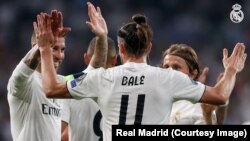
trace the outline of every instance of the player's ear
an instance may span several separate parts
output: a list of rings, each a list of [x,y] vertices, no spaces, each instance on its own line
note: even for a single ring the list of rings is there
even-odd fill
[[[152,47],[152,43],[150,42],[147,48],[147,53],[148,55],[151,51]]]
[[[90,59],[87,53],[84,53],[83,58],[84,61],[87,66],[90,62]]]
[[[193,79],[195,79],[197,77],[198,73],[198,71],[196,69],[190,73],[190,77]]]
[[[122,42],[118,44],[119,50],[120,53],[124,54],[126,51],[125,47],[123,42]]]
[[[117,62],[117,56],[116,54],[113,58],[112,56],[112,66],[115,66]]]

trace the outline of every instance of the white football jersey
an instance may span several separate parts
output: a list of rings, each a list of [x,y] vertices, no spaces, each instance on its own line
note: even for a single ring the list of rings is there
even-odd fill
[[[103,116],[103,135],[104,141],[111,141],[111,126],[119,124],[121,125],[126,124],[126,125],[137,124],[165,124],[169,123],[170,114],[173,102],[178,100],[185,99],[194,102],[198,102],[204,93],[205,85],[194,81],[184,74],[170,68],[166,69],[151,66],[144,63],[134,63],[130,62],[123,65],[111,68],[106,70],[102,68],[91,71],[78,79],[67,82],[67,86],[71,95],[75,98],[78,99],[85,97],[98,97],[98,103]]]
[[[102,134],[101,123],[102,115],[100,111],[100,109],[96,102],[91,98],[84,98],[80,100],[71,99],[63,101],[62,118],[62,120],[68,123],[69,133],[69,141],[97,141],[102,140]],[[90,66],[88,66],[88,68],[83,72],[86,73],[90,70],[95,69]],[[79,74],[72,75],[72,78],[76,78],[83,73],[77,73]]]
[[[10,109],[11,126],[11,130],[13,141],[60,141],[61,139],[60,133],[61,127],[61,120],[60,116],[61,110],[61,104],[59,100],[46,98],[46,96],[42,88],[42,82],[40,73],[29,68],[22,60],[17,66],[9,80],[7,88],[8,90],[8,101]],[[58,81],[62,81],[63,77],[58,75]]]
[[[198,103],[194,104],[189,101],[185,100],[182,100],[174,102],[171,113],[170,120],[170,124],[182,124],[191,125],[195,124],[196,125],[203,124],[207,124],[203,115],[203,111],[201,107],[201,103]],[[213,112],[213,122],[215,119],[215,115]]]
[[[77,100],[73,99],[65,100],[63,101],[62,120],[68,123],[69,133],[69,141],[97,141],[102,138],[101,121],[102,116],[99,108],[97,104],[93,99],[89,98],[83,98],[85,99]]]

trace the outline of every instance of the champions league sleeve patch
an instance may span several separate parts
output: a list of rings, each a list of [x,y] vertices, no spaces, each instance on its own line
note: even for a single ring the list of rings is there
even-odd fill
[[[70,82],[71,84],[71,88],[73,88],[77,86],[77,85],[82,83],[83,79],[86,77],[87,73],[80,72],[82,73],[75,74],[73,75],[75,79]]]
[[[71,88],[73,88],[77,86],[76,81],[77,80],[73,80],[69,83],[71,83]]]

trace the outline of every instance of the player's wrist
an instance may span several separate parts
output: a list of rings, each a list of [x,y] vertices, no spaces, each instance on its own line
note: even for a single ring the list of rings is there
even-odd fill
[[[46,52],[51,52],[51,48],[49,47],[39,47],[39,49],[41,53]]]
[[[97,37],[101,39],[107,39],[108,34],[106,33],[101,33],[103,34],[98,34]]]
[[[233,67],[227,67],[225,70],[225,75],[232,75],[230,76],[235,75],[236,75],[237,71],[237,69]]]

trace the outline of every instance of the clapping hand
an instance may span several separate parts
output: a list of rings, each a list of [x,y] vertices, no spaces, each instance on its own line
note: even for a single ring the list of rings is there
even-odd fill
[[[237,43],[235,46],[233,51],[230,57],[228,57],[228,50],[226,49],[223,50],[223,64],[225,69],[228,68],[229,68],[237,72],[243,71],[241,70],[245,67],[244,66],[247,56],[247,54],[245,52],[245,45],[242,43]]]

